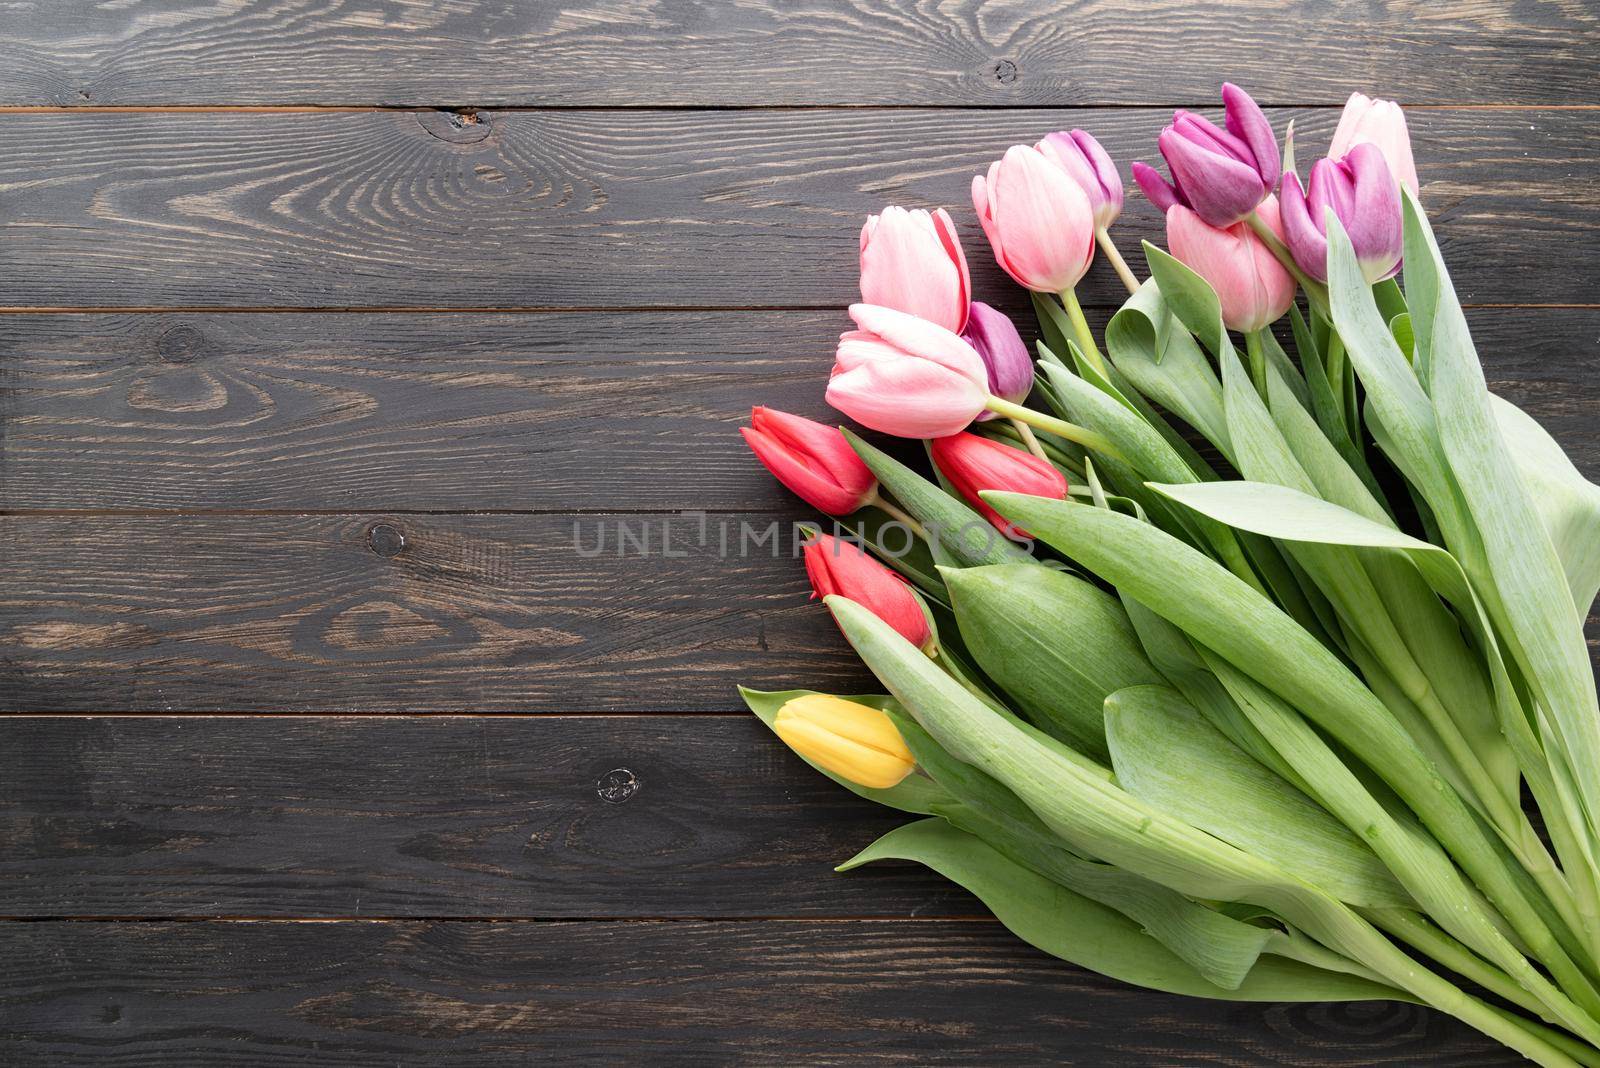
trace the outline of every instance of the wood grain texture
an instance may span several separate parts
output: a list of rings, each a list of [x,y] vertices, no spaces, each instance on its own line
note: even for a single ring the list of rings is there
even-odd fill
[[[718,514],[700,517],[649,513],[569,516],[404,516],[128,517],[6,517],[0,526],[0,711],[574,712],[734,710],[737,683],[780,689],[804,683],[833,692],[859,692],[869,679],[810,592],[796,549],[791,515]]]
[[[754,460],[735,431],[754,403],[837,421],[820,398],[836,334],[847,321],[839,311],[718,313],[37,315],[9,317],[0,333],[0,509],[350,510],[586,510],[612,508],[794,511],[796,503]],[[1471,322],[1495,389],[1539,417],[1590,477],[1600,477],[1600,431],[1592,415],[1600,401],[1600,309],[1473,309]],[[1032,338],[1031,310],[1018,319]]]
[[[1208,100],[1228,78],[1277,103],[1342,103],[1353,85],[1417,103],[1600,102],[1590,72],[1599,37],[1593,7],[1581,2],[1437,4],[1419,0],[1207,4],[1175,0],[1130,5],[1089,0],[1045,4],[1016,0],[929,5],[879,0],[755,0],[710,4],[682,0],[596,0],[558,5],[490,0],[418,3],[399,0],[242,0],[224,5],[194,0],[131,0],[114,4],[69,0],[14,0],[0,40],[0,103],[75,105],[263,104],[676,105],[863,104],[987,105],[1160,103]]]
[[[910,817],[860,799],[806,767],[750,714],[731,716],[396,717],[4,717],[0,726],[0,916],[553,918],[980,915],[979,903],[920,865],[881,864],[840,876],[830,869]]]
[[[1165,110],[1121,109],[1086,111],[749,111],[495,112],[465,126],[438,112],[20,114],[5,116],[0,165],[7,212],[0,234],[0,298],[13,307],[428,307],[841,306],[855,299],[857,235],[863,216],[891,202],[954,207],[975,272],[974,293],[984,299],[1016,292],[992,262],[969,207],[969,179],[1010,144],[1075,124],[1099,134],[1122,165],[1152,155]],[[1445,111],[1418,112],[1412,122],[1424,194],[1464,301],[1475,303],[1593,303],[1600,256],[1592,204],[1600,197],[1600,159],[1588,110]],[[1302,158],[1310,158],[1331,132],[1335,111],[1275,111],[1278,126],[1295,119]],[[1158,234],[1160,218],[1136,193],[1115,232],[1125,251]],[[1124,295],[1108,268],[1098,266],[1082,290],[1090,303],[1119,305]]]
[[[1363,1068],[1509,1068],[1520,1061],[1446,1016],[1397,1003],[1287,1006],[1218,1003],[1134,990],[1030,950],[994,922],[794,921],[759,922],[574,923],[474,922],[37,923],[0,925],[0,950],[7,963],[0,989],[6,1013],[0,1056],[12,1066],[208,1064],[254,1068],[315,1062],[353,1066],[665,1063],[674,1065],[757,1064],[1071,1065],[1110,1068],[1156,1065],[1309,1066]]]

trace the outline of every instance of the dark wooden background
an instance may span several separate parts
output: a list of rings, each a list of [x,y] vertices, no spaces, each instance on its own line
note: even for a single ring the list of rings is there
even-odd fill
[[[852,290],[860,217],[888,202],[953,208],[984,299],[1021,304],[991,263],[967,204],[968,177],[1011,143],[1077,124],[1099,134],[1121,163],[1146,157],[1171,106],[1211,107],[1224,77],[1244,83],[1314,156],[1353,87],[1408,105],[1424,190],[1473,316],[1492,386],[1545,420],[1589,475],[1599,475],[1600,12],[1593,0],[911,3],[904,0],[594,0],[560,5],[502,0],[8,0],[0,4],[0,700],[0,938],[0,1060],[7,1064],[510,1064],[535,1060],[904,1064],[1501,1065],[1509,1058],[1449,1019],[1401,1005],[1234,1006],[1133,991],[1020,946],[968,897],[910,864],[835,876],[829,868],[897,821],[807,772],[738,707],[734,683],[849,690],[866,682],[790,558],[724,558],[691,542],[697,523],[790,522],[806,514],[751,461],[734,431],[755,401],[822,416],[821,381]],[[572,537],[618,521],[672,525],[684,557],[583,557]],[[1125,250],[1156,231],[1156,214],[1135,195],[1116,233]],[[1098,320],[1117,300],[1114,278],[1098,267],[1085,293]]]

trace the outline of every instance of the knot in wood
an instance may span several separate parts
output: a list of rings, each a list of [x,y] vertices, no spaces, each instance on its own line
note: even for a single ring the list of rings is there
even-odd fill
[[[166,362],[184,364],[194,362],[204,354],[206,347],[205,337],[199,329],[189,324],[179,324],[164,331],[157,340],[156,346],[159,357]]]
[[[1012,60],[1003,58],[992,61],[986,69],[988,75],[996,83],[1002,85],[1009,85],[1017,81],[1020,73],[1018,65]]]
[[[403,533],[395,526],[385,523],[377,523],[368,528],[367,535],[367,542],[371,551],[384,558],[394,558],[405,548],[405,539]]]
[[[485,140],[491,134],[491,125],[487,117],[470,110],[435,110],[418,113],[417,120],[429,134],[443,141],[454,144],[473,144]]]
[[[596,783],[596,791],[599,799],[611,804],[621,804],[632,798],[640,790],[641,780],[630,770],[623,767],[606,772]]]

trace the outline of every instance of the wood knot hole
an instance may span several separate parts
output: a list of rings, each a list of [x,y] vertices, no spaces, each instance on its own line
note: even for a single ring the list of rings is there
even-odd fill
[[[469,109],[457,110],[436,110],[419,113],[417,119],[427,132],[440,140],[455,144],[474,144],[488,138],[491,132],[491,125],[487,117]]]
[[[1018,66],[1014,61],[1007,59],[998,59],[990,63],[986,69],[989,76],[994,82],[1000,85],[1009,85],[1017,81],[1020,74]]]
[[[192,325],[180,324],[165,330],[157,340],[157,352],[162,360],[172,363],[185,364],[193,362],[204,354],[206,347],[205,338],[201,331]]]
[[[367,535],[367,542],[371,551],[384,558],[394,558],[405,548],[405,539],[403,533],[395,526],[385,523],[377,523],[368,528]]]
[[[621,804],[629,800],[639,791],[641,784],[640,779],[630,770],[623,767],[606,772],[596,783],[596,794],[602,800],[611,804]]]

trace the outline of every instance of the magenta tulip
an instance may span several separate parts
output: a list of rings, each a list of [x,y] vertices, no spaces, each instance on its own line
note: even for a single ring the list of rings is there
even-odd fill
[[[1225,326],[1247,334],[1260,330],[1285,314],[1295,295],[1295,281],[1245,221],[1226,228],[1211,227],[1195,211],[1176,203],[1166,213],[1168,243],[1171,254],[1206,280],[1217,293]],[[1282,235],[1276,198],[1268,198],[1257,209],[1270,228]]]
[[[1281,163],[1276,136],[1260,107],[1241,89],[1229,82],[1221,88],[1225,109],[1225,129],[1191,112],[1180,110],[1158,139],[1158,146],[1173,176],[1170,184],[1145,163],[1133,163],[1133,176],[1145,194],[1163,213],[1176,204],[1192,209],[1205,223],[1224,228],[1245,219],[1272,193],[1278,182]]]
[[[951,219],[943,209],[930,212],[889,206],[879,215],[869,216],[860,234],[860,291],[864,303],[893,308],[928,320],[958,333],[966,326],[970,296],[970,282],[967,264]]]
[[[972,183],[972,202],[998,262],[1021,286],[1038,292],[1057,293],[1073,288],[1086,272],[1094,254],[1094,216],[1088,196],[1063,168],[1036,147],[1018,145],[1008,149],[1003,158],[991,164],[986,176],[975,176]]]
[[[1369,143],[1376,145],[1382,152],[1392,175],[1415,195],[1419,194],[1420,188],[1406,121],[1401,107],[1396,102],[1370,98],[1358,92],[1352,94],[1346,104],[1331,142],[1329,156],[1336,159],[1346,156],[1356,144]]]
[[[1343,159],[1321,159],[1311,169],[1309,194],[1303,190],[1297,175],[1286,174],[1283,181],[1282,216],[1284,239],[1300,268],[1317,281],[1327,281],[1326,211],[1331,210],[1347,232],[1366,280],[1370,283],[1393,277],[1399,269],[1402,255],[1403,229],[1399,188],[1379,147],[1364,141],[1355,145]]]
[[[842,334],[826,395],[828,403],[869,428],[903,437],[922,438],[942,436],[959,432],[985,410],[989,398],[985,363],[972,346],[958,335],[938,325],[897,310],[858,303],[848,310],[859,329]]]
[[[979,354],[986,366],[988,390],[991,395],[1016,403],[1024,401],[1032,390],[1034,371],[1029,351],[1011,320],[1003,313],[984,303],[973,301],[967,329],[961,335]],[[993,413],[985,413],[985,419]]]
[[[1095,228],[1102,230],[1108,228],[1121,212],[1124,202],[1123,184],[1113,161],[1096,139],[1082,129],[1050,133],[1037,144],[1039,150],[1064,170],[1084,192],[1089,200]]]
[[[751,409],[751,427],[741,428],[742,435],[763,465],[783,484],[808,503],[833,517],[851,514],[876,496],[877,480],[837,428],[798,416],[758,406]]]

